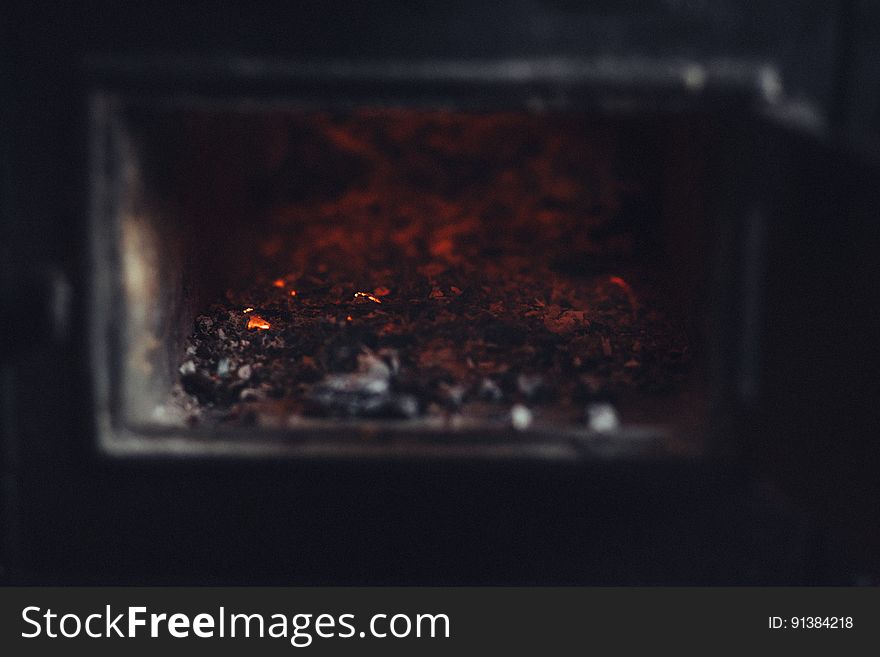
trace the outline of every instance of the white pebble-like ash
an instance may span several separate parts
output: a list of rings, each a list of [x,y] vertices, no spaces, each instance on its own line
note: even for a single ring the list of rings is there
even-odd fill
[[[590,430],[600,433],[606,433],[613,432],[619,429],[620,423],[618,415],[613,405],[609,403],[590,403],[587,408],[587,419]]]
[[[525,406],[521,404],[516,404],[511,408],[510,415],[512,426],[517,430],[521,431],[526,429],[531,425],[533,418],[532,412]]]

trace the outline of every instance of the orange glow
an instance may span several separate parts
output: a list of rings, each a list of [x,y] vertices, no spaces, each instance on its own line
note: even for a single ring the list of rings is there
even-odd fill
[[[608,279],[611,283],[619,287],[624,291],[634,312],[638,304],[637,298],[631,286],[622,278],[618,276],[612,276]]]
[[[244,313],[248,313],[253,312],[254,308],[252,307],[246,307],[243,311]]]
[[[254,315],[249,318],[247,326],[248,329],[252,329],[263,330],[268,329],[271,327],[270,323],[263,318],[257,315]]]
[[[374,302],[380,304],[382,303],[380,299],[375,296],[371,294],[363,292],[354,292],[354,298],[364,298]]]
[[[609,280],[612,283],[622,288],[629,293],[631,293],[631,288],[627,282],[620,277],[616,276],[611,276]]]
[[[283,288],[285,285],[285,281],[280,278],[273,281],[272,285],[277,288]]]
[[[346,318],[347,321],[352,321],[352,316],[350,315],[349,314]]]
[[[381,297],[386,296],[391,293],[388,287],[381,286],[374,289],[373,294],[377,297]]]
[[[296,290],[291,290],[290,292],[290,296],[293,297],[297,296],[297,294]]]

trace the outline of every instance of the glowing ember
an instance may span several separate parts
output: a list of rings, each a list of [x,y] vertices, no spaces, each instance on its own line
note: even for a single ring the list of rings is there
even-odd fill
[[[254,308],[252,307],[247,307],[242,311],[245,313],[249,313],[253,312]]]
[[[625,280],[618,276],[611,276],[609,280],[612,283],[622,288],[627,292],[631,292],[631,288]]]
[[[271,327],[270,323],[263,318],[257,315],[254,315],[249,318],[247,326],[248,329],[252,329],[263,330],[268,329]]]
[[[633,312],[637,309],[638,301],[636,296],[631,286],[622,278],[618,276],[610,276],[609,281],[623,290],[627,297]]]
[[[285,285],[285,281],[280,278],[273,281],[272,285],[277,288],[283,288]]]
[[[289,294],[290,294],[291,297],[293,297],[297,296],[297,291],[295,290],[291,290]]]
[[[363,298],[376,303],[381,304],[381,300],[375,296],[371,294],[363,292],[354,292],[354,298]]]
[[[352,316],[350,315],[349,314],[346,318],[347,321],[352,321]]]

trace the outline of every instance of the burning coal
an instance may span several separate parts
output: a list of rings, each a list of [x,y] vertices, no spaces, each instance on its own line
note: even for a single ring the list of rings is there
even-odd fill
[[[587,422],[586,406],[636,394],[670,394],[681,388],[692,356],[686,333],[666,307],[657,274],[635,257],[634,221],[623,212],[623,196],[639,194],[639,181],[622,177],[616,167],[613,135],[564,116],[553,121],[522,115],[373,112],[342,119],[320,114],[290,119],[280,165],[265,185],[271,229],[265,236],[260,261],[264,264],[250,285],[232,291],[197,319],[181,384],[195,418],[240,422],[257,421],[265,414],[400,417],[465,415],[504,418],[523,429],[543,419]]]

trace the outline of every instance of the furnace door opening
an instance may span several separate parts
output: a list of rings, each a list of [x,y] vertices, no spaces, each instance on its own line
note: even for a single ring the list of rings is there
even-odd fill
[[[706,231],[704,217],[706,123],[693,118],[616,120],[576,114],[484,113],[375,109],[343,113],[125,108],[116,112],[110,138],[124,173],[117,181],[116,254],[121,282],[119,339],[122,415],[131,424],[210,430],[232,428],[295,430],[306,426],[395,424],[413,429],[475,429],[612,431],[627,425],[690,426],[705,410],[703,353]]]

